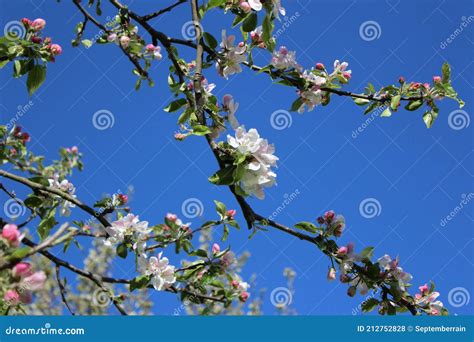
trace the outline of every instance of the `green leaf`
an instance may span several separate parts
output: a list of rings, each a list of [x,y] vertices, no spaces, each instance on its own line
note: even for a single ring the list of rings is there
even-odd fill
[[[442,83],[448,83],[450,82],[451,74],[451,69],[450,65],[446,62],[442,65]]]
[[[204,38],[206,43],[210,48],[214,50],[217,48],[218,44],[217,40],[215,39],[213,35],[207,32],[204,32],[203,35]]]
[[[290,110],[291,111],[293,112],[298,111],[298,110],[301,106],[303,103],[302,99],[299,96],[292,104]]]
[[[357,98],[353,98],[355,104],[358,105],[362,106],[367,104],[371,101],[367,99]]]
[[[140,289],[145,288],[148,284],[150,280],[150,277],[146,275],[141,275],[131,280],[129,288],[130,292],[134,291],[136,289]]]
[[[294,225],[295,227],[295,228],[309,232],[314,234],[315,233],[319,230],[321,229],[317,227],[312,223],[310,222],[306,222],[302,221],[304,222],[300,222]]]
[[[128,254],[128,250],[126,244],[122,243],[118,245],[117,244],[116,250],[116,254],[120,257],[125,259],[126,258]]]
[[[24,204],[28,207],[40,207],[43,202],[43,200],[36,196],[32,195],[25,199]]]
[[[187,100],[185,98],[181,98],[171,102],[164,110],[166,112],[174,112],[178,110],[182,107],[187,103]]]
[[[374,251],[374,247],[367,247],[360,252],[360,256],[364,259],[366,259],[370,260],[373,256]]]
[[[413,111],[421,107],[423,104],[424,103],[423,100],[411,100],[405,107],[405,109],[409,111]]]
[[[198,136],[202,136],[208,134],[212,133],[211,132],[210,128],[206,126],[202,125],[196,125],[194,126],[193,127],[193,134]]]
[[[373,298],[369,298],[362,303],[361,307],[363,312],[370,312],[379,305],[380,302],[377,299]]]
[[[226,215],[226,211],[227,211],[225,204],[222,203],[222,202],[215,200],[214,199],[215,206],[216,204],[216,210],[217,212],[221,217],[222,220]]]
[[[265,17],[262,26],[262,31],[263,29],[262,36],[262,40],[266,43],[272,39],[272,33],[274,28],[274,24],[271,18],[271,14],[269,12]]]
[[[191,255],[206,258],[208,257],[207,251],[202,249],[200,249],[193,251],[191,254]]]
[[[401,95],[397,95],[392,97],[390,107],[393,111],[397,110],[398,107],[400,103],[401,97]]]
[[[88,39],[85,39],[81,41],[81,42],[85,48],[89,48],[91,47],[93,43],[92,41]]]
[[[42,220],[38,226],[37,230],[39,237],[40,235],[41,240],[44,240],[49,234],[49,233],[54,226],[58,223],[55,219],[54,214],[51,215],[51,212],[47,217]],[[55,210],[51,211],[55,213]]]
[[[258,17],[256,13],[255,12],[251,12],[246,18],[243,23],[242,28],[244,32],[249,32],[255,30],[256,26],[257,28]]]
[[[25,247],[21,248],[17,248],[12,254],[11,253],[10,260],[21,259],[25,258],[31,250],[31,248],[29,247]]]
[[[391,109],[387,107],[382,113],[380,116],[383,117],[390,117],[392,114],[390,110]]]
[[[14,63],[14,75],[12,76],[16,77],[20,77],[21,75],[21,62],[19,60],[15,60]]]
[[[209,181],[214,184],[219,185],[230,185],[234,183],[233,173],[236,167],[232,165],[233,166],[228,166],[218,171],[213,175],[209,177]]]
[[[46,67],[44,67],[40,65],[36,65],[29,71],[27,81],[26,83],[28,92],[30,96],[40,87],[45,80],[46,76]]]
[[[423,116],[423,121],[424,121],[427,128],[431,128],[438,115],[437,111],[433,110],[432,110],[425,112]]]
[[[207,4],[207,9],[209,9],[219,6],[223,5],[226,1],[227,0],[209,0]]]

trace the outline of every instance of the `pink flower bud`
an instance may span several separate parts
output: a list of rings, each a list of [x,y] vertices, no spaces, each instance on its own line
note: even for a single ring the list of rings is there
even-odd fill
[[[52,44],[50,48],[51,53],[54,55],[58,55],[62,53],[62,49],[60,45],[56,44]]]
[[[440,83],[441,81],[441,77],[439,76],[434,76],[433,78],[433,82],[436,83]]]
[[[130,38],[127,36],[123,36],[121,37],[120,38],[120,43],[123,48],[127,48],[128,47],[130,42]]]
[[[231,210],[227,210],[226,215],[230,220],[233,220],[237,212],[236,210],[232,209]]]
[[[155,48],[156,47],[152,44],[148,44],[147,46],[146,44],[146,50],[149,52],[154,52]]]
[[[27,290],[35,291],[43,288],[46,278],[46,274],[42,271],[41,271],[33,273],[31,276],[29,276],[23,279],[23,284]]]
[[[423,85],[426,90],[429,90],[430,88],[430,84],[428,83],[424,83]]]
[[[348,248],[345,246],[343,246],[339,248],[337,252],[338,255],[346,255],[348,252]]]
[[[220,251],[220,246],[216,243],[215,242],[212,246],[212,253],[215,254],[219,253]]]
[[[419,290],[421,294],[425,294],[428,293],[429,289],[427,285],[428,284],[423,284],[425,285],[419,286]]]
[[[19,303],[20,299],[20,297],[17,291],[13,290],[10,289],[9,291],[8,289],[4,295],[4,300],[11,305],[15,305]]]
[[[340,277],[340,281],[343,283],[347,283],[351,280],[350,276],[349,276],[346,274],[341,274]]]
[[[239,281],[235,280],[234,279],[231,283],[232,287],[236,289],[239,288]]]
[[[322,63],[317,63],[316,65],[316,69],[320,70],[324,70],[325,68],[324,64]]]
[[[405,78],[402,76],[399,77],[399,82],[400,84],[404,84],[405,82]]]
[[[239,296],[240,301],[245,302],[246,302],[250,295],[248,292],[244,291],[243,290]]]
[[[177,215],[170,213],[169,212],[166,216],[166,219],[172,222],[176,222],[177,220]]]
[[[77,146],[73,146],[71,149],[71,151],[73,154],[77,154],[78,152],[78,147]]]
[[[232,100],[233,99],[232,95],[228,94],[226,94],[225,96],[224,94],[223,100],[223,104],[226,108]]]
[[[175,133],[174,138],[179,141],[183,141],[186,137],[186,135],[182,133]]]
[[[328,272],[327,276],[327,280],[332,281],[336,279],[336,272],[335,268],[331,267]]]
[[[324,218],[328,221],[331,221],[333,219],[335,215],[334,211],[330,210],[332,211],[328,211],[324,214]]]
[[[353,297],[355,296],[357,290],[355,286],[350,286],[347,291],[348,296]]]
[[[23,278],[32,275],[32,271],[31,264],[29,263],[24,262],[20,262],[13,267],[12,271],[12,275],[15,277],[19,277]]]
[[[32,38],[31,36],[31,41],[34,43],[38,44],[42,42],[42,39],[40,37],[34,36]]]
[[[107,40],[109,42],[114,42],[117,38],[117,34],[115,33],[110,33],[112,34],[108,35]]]
[[[40,18],[36,18],[31,24],[31,26],[34,30],[38,31],[41,30],[45,27],[46,23],[44,19]]]
[[[128,196],[123,194],[118,194],[118,196],[117,196],[120,202],[120,204],[124,205],[125,204],[128,202]]]
[[[22,238],[22,236],[16,225],[12,224],[8,224],[3,227],[2,233],[2,237],[8,241],[12,246],[17,247],[18,247],[20,242]]]
[[[347,72],[343,72],[343,77],[348,80],[351,78],[351,73]]]
[[[29,27],[31,24],[32,23],[30,19],[26,18],[22,18],[21,21],[25,27]]]
[[[251,11],[251,7],[249,3],[244,1],[240,3],[240,7],[245,13],[249,13]]]

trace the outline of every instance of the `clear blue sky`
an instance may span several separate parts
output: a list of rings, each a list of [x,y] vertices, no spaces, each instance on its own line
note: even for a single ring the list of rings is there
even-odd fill
[[[462,196],[473,192],[472,122],[466,129],[454,130],[448,125],[448,115],[458,107],[454,102],[445,100],[440,103],[441,115],[431,130],[426,129],[419,112],[399,111],[390,118],[376,118],[355,139],[352,133],[368,119],[350,99],[333,97],[331,105],[303,115],[293,113],[291,127],[277,131],[270,125],[270,116],[276,110],[289,108],[295,97],[294,89],[271,84],[267,77],[247,71],[225,82],[211,70],[206,76],[218,85],[214,92],[220,96],[230,92],[240,104],[237,118],[249,128],[254,127],[275,146],[279,158],[278,185],[267,191],[266,201],[250,200],[259,213],[269,216],[296,188],[300,194],[276,219],[288,225],[303,220],[312,220],[326,210],[333,209],[346,217],[348,228],[340,243],[355,242],[357,250],[367,246],[376,246],[375,255],[399,255],[402,267],[414,275],[413,283],[418,286],[431,279],[436,282],[443,302],[455,314],[472,313],[473,302],[456,308],[448,303],[448,293],[457,286],[473,292],[473,204],[469,204],[443,228],[439,222],[461,202]],[[216,170],[216,164],[203,139],[192,138],[181,144],[173,140],[177,116],[161,111],[170,99],[166,84],[168,60],[157,63],[152,72],[156,86],[135,91],[131,65],[114,45],[71,48],[74,27],[81,17],[70,1],[9,1],[1,0],[2,26],[12,20],[41,17],[47,20],[46,33],[63,46],[63,54],[49,67],[47,81],[32,99],[34,106],[19,122],[32,134],[32,151],[55,159],[58,147],[77,145],[84,154],[85,171],[74,175],[72,179],[82,200],[91,203],[103,195],[134,186],[135,192],[131,203],[134,213],[153,223],[158,223],[166,212],[180,213],[183,201],[194,196],[204,203],[204,217],[194,219],[194,226],[214,215],[212,199],[219,199],[231,207],[238,207],[227,189],[210,185],[206,178]],[[472,113],[473,67],[473,22],[444,49],[440,46],[473,12],[473,2],[468,0],[448,1],[295,1],[283,0],[288,16],[299,16],[279,38],[279,43],[297,51],[298,62],[308,68],[319,61],[331,66],[335,58],[349,62],[353,77],[347,89],[361,92],[368,81],[377,87],[396,81],[401,74],[409,81],[431,81],[432,76],[439,74],[442,63],[447,60],[453,67],[453,84],[467,104],[464,109],[468,115]],[[255,288],[268,288],[264,313],[276,313],[269,301],[271,289],[285,285],[282,270],[288,266],[297,272],[293,304],[300,314],[350,314],[363,299],[346,297],[346,287],[325,281],[328,262],[312,245],[303,243],[277,231],[258,234],[249,242],[247,230],[232,233],[229,242],[235,251],[249,250],[252,255],[243,275],[257,274]],[[14,116],[17,107],[30,101],[22,80],[12,80],[8,71],[2,70],[0,99],[2,123]],[[164,16],[155,22],[157,28],[179,38],[183,23],[189,20],[189,8],[183,6],[173,14]],[[111,111],[115,118],[114,127],[100,132],[92,124],[92,115],[101,108]],[[219,15],[205,17],[204,28],[219,38],[222,25],[230,28],[230,16]],[[359,205],[365,198],[376,198],[382,207],[379,216],[369,219],[360,214]],[[171,294],[155,294],[158,313],[171,315],[177,303]],[[362,40],[358,30],[365,21],[376,21],[380,27],[380,37],[371,41]],[[140,14],[155,8],[145,6],[145,1],[133,1],[132,7]],[[92,38],[98,31],[91,26],[83,37]],[[106,3],[102,22],[111,11]],[[262,65],[266,57],[258,56],[255,60]],[[183,56],[191,57],[191,51],[183,50]],[[117,276],[128,276],[117,269]]]

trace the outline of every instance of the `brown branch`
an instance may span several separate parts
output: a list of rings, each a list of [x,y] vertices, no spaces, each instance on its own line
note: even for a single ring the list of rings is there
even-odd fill
[[[75,316],[75,314],[72,310],[67,300],[66,295],[66,290],[64,285],[61,280],[60,275],[60,265],[56,265],[55,267],[56,271],[56,275],[58,286],[60,290],[61,297],[64,304],[68,310],[71,314],[71,315]]]
[[[0,176],[4,177],[23,184],[35,191],[45,192],[51,194],[56,195],[67,201],[71,202],[84,211],[93,216],[97,218],[104,227],[110,226],[110,223],[105,218],[100,216],[100,213],[96,212],[95,210],[69,194],[57,189],[37,183],[33,182],[26,178],[12,174],[6,171],[0,169]]]
[[[172,10],[176,7],[188,1],[189,0],[178,0],[177,2],[167,7],[157,11],[143,16],[143,20],[148,21],[161,15]]]

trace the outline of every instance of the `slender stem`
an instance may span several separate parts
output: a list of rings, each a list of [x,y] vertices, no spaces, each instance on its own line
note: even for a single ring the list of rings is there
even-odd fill
[[[177,2],[169,6],[157,11],[143,16],[143,20],[147,21],[157,17],[167,12],[169,12],[175,8],[176,7],[188,1],[189,0],[178,0]]]
[[[71,308],[67,300],[66,295],[66,290],[64,285],[61,280],[60,273],[60,265],[56,265],[55,267],[56,271],[56,277],[62,300],[64,304],[68,310],[71,314],[71,315],[75,316],[75,314],[73,310]]]

